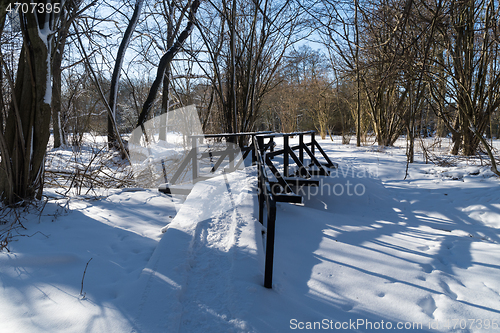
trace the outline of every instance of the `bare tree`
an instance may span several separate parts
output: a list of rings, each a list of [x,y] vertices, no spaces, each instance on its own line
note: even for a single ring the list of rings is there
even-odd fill
[[[194,0],[191,4],[187,24],[185,28],[174,43],[162,57],[158,66],[156,77],[153,83],[138,119],[137,127],[143,127],[144,124],[150,112],[158,91],[162,82],[166,68],[171,62],[193,30],[195,21],[196,13],[198,9],[200,2],[199,0]]]
[[[253,130],[257,120],[262,114],[261,104],[265,95],[270,92],[276,82],[275,75],[288,48],[301,38],[301,22],[303,10],[296,6],[294,1],[254,1],[238,0],[230,1],[222,0],[220,1],[209,1],[205,14],[201,16],[198,24],[208,59],[205,63],[200,59],[200,66],[210,81],[216,97],[215,102],[219,111],[219,119],[222,126],[221,130],[228,132],[243,132]]]
[[[118,137],[120,134],[115,131],[117,131],[116,122],[116,111],[117,97],[119,88],[119,84],[123,63],[127,49],[138,22],[143,6],[144,0],[136,0],[133,13],[125,32],[122,38],[118,49],[111,80],[109,103],[110,111],[108,117],[108,147],[110,148],[114,147],[119,148]]]
[[[439,36],[437,50],[447,50],[448,57],[441,57],[436,59],[435,64],[436,68],[444,73],[444,78],[448,93],[444,97],[442,91],[434,86],[431,92],[442,100],[453,100],[452,110],[456,109],[455,114],[445,113],[446,108],[437,108],[438,113],[452,134],[454,145],[451,153],[458,154],[461,150],[464,155],[469,156],[475,154],[481,144],[489,156],[492,163],[492,170],[499,176],[500,172],[496,169],[496,161],[489,143],[483,137],[490,122],[491,116],[500,105],[500,71],[497,65],[497,60],[499,53],[499,40],[497,36],[497,24],[500,18],[498,4],[492,0],[478,2],[467,0],[450,0],[445,3],[446,10],[438,25]],[[434,80],[439,76],[430,74]]]
[[[181,28],[187,17],[191,3],[177,0],[166,0],[162,1],[157,1],[147,4],[144,11],[144,18],[138,31],[137,51],[145,61],[152,66],[156,67],[159,63],[159,59],[171,48],[181,32]],[[182,55],[166,65],[162,84],[161,97],[160,114],[165,114],[174,106],[181,101],[177,97],[179,81],[190,82],[191,77],[195,77],[191,71],[192,58],[197,56],[196,51],[192,49],[191,45],[183,45],[180,51]],[[162,140],[166,140],[166,125],[167,117],[161,117],[160,120],[165,122],[160,124],[159,137]],[[176,61],[181,65],[175,66]]]
[[[356,0],[353,6],[348,3],[336,1],[323,1],[308,11],[313,18],[321,34],[323,43],[331,53],[331,57],[343,61],[337,70],[353,77],[360,93],[356,99],[356,114],[357,124],[356,132],[361,133],[362,111],[366,112],[370,116],[371,126],[376,135],[378,144],[382,146],[392,145],[402,132],[403,128],[403,116],[407,102],[409,86],[405,80],[402,69],[406,56],[401,37],[406,34],[406,26],[413,0],[395,1],[386,0],[364,1]],[[360,109],[365,105],[365,110]]]
[[[71,0],[66,2],[61,11],[61,23],[59,28],[55,37],[56,40],[54,44],[56,48],[52,53],[52,85],[52,121],[54,140],[54,147],[56,148],[65,143],[65,138],[61,124],[61,113],[62,103],[61,99],[62,81],[62,66],[64,50],[66,46],[68,36],[73,21],[76,19],[89,8],[95,4],[96,0],[93,1],[85,5],[83,0]]]

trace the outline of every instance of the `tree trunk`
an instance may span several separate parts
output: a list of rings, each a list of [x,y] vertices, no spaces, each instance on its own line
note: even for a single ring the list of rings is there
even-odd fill
[[[356,146],[359,147],[361,146],[361,116],[360,93],[360,80],[359,57],[359,37],[358,14],[358,0],[355,0],[355,44],[355,48],[356,84],[357,88],[356,89],[356,131]]]
[[[161,120],[159,135],[160,140],[166,141],[167,137],[168,127],[167,129],[168,121],[166,114],[168,113],[170,106],[170,96],[171,74],[171,65],[169,62],[166,66],[164,75],[163,80],[163,88],[161,108],[161,113],[160,122]],[[171,48],[174,42],[174,33],[173,18],[174,12],[173,5],[174,7],[173,1],[170,1],[166,10],[169,12],[165,13],[168,15],[167,22],[167,34],[166,38],[167,44],[167,51]]]
[[[66,42],[68,30],[62,28],[60,32],[60,40],[57,46],[57,48],[53,56],[52,66],[53,78],[52,103],[52,121],[54,141],[54,148],[57,148],[66,143],[63,131],[60,120],[61,118],[61,92],[62,84],[61,86],[62,78],[61,80],[62,72],[61,66],[62,62],[62,56]]]
[[[194,25],[195,16],[200,3],[200,0],[194,0],[191,6],[187,25],[171,48],[163,55],[158,66],[156,78],[151,87],[148,95],[138,119],[137,127],[143,127],[144,131],[144,125],[154,102],[166,69],[185,41],[191,33]]]
[[[163,83],[163,87],[162,98],[160,123],[159,136],[160,140],[166,141],[167,137],[168,127],[167,129],[168,123],[167,114],[169,110],[170,106],[170,77],[171,73],[170,68],[170,64],[168,64],[164,74]]]
[[[19,61],[17,76],[11,104],[6,121],[5,133],[1,135],[2,160],[0,166],[0,194],[3,201],[8,204],[20,203],[41,197],[43,188],[44,164],[46,149],[50,134],[51,108],[51,85],[50,60],[53,38],[49,32],[54,30],[53,23],[57,19],[51,14],[21,14],[21,26],[24,40],[23,47]]]
[[[3,33],[4,27],[7,14],[7,7],[10,2],[11,1],[5,0],[0,0],[0,37]],[[2,132],[4,127],[4,115],[3,110],[0,110],[0,132]],[[3,87],[4,83],[4,76],[2,68],[2,65],[0,65],[0,83]],[[6,108],[4,96],[1,96],[1,103],[0,108]]]
[[[116,117],[116,110],[117,98],[122,67],[126,52],[139,18],[144,0],[136,0],[133,14],[122,39],[118,51],[110,85],[110,89],[109,106],[111,111],[108,115],[108,148],[117,148],[120,146],[116,139],[119,134],[114,132],[117,130]]]
[[[84,1],[80,0],[78,1],[66,2],[64,6],[61,9],[61,18],[60,27],[57,32],[57,36],[55,40],[56,48],[52,57],[52,74],[53,78],[52,101],[52,120],[54,143],[54,148],[56,148],[67,143],[64,129],[61,125],[62,99],[61,101],[62,78],[62,67],[63,53],[65,48],[70,27],[72,22],[84,11],[95,4],[94,2],[89,4],[79,11],[81,3]]]

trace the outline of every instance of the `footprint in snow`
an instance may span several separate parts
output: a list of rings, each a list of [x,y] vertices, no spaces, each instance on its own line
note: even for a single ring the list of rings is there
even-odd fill
[[[428,264],[420,264],[420,266],[425,273],[431,273],[434,269],[432,265]]]
[[[444,281],[440,281],[439,285],[440,285],[444,292],[444,294],[451,298],[451,299],[456,300],[457,300],[458,296],[457,294],[453,292],[448,284]]]
[[[447,259],[443,257],[439,256],[437,258],[442,265],[446,266],[450,265],[450,261]]]
[[[437,308],[436,304],[434,300],[431,295],[428,296],[422,299],[417,302],[417,305],[419,305],[423,313],[434,319],[434,315],[433,314]]]
[[[341,308],[342,310],[347,312],[353,309],[354,307],[353,305],[349,304],[344,304],[340,306],[342,307]]]
[[[455,245],[451,242],[446,242],[442,244],[444,245],[442,246],[444,246],[449,250],[453,248],[454,246]]]

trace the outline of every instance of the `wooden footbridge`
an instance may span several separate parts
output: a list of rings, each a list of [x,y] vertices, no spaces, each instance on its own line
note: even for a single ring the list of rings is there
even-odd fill
[[[262,158],[265,171],[269,170],[274,177],[269,183],[273,195],[278,202],[288,202],[299,203],[303,201],[296,193],[298,188],[305,186],[318,186],[319,181],[311,179],[312,176],[321,175],[329,175],[328,168],[337,168],[336,164],[332,162],[316,140],[314,131],[286,133],[258,132],[223,134],[194,135],[188,137],[192,146],[168,183],[162,184],[158,190],[168,194],[188,194],[193,184],[215,176],[222,165],[227,165],[224,172],[231,172],[241,167],[248,156],[252,155],[252,164],[258,164],[258,152]],[[225,149],[217,150],[201,151],[200,144],[204,140],[225,140]],[[202,159],[210,159],[210,171],[207,175],[200,172]],[[276,149],[276,138],[283,138],[283,145],[282,149]],[[290,137],[299,137],[299,143],[295,146],[290,145]],[[327,163],[321,163],[315,156],[316,149]],[[191,171],[188,182],[182,181],[180,177]],[[233,141],[248,142],[249,144],[242,147],[237,146]],[[282,167],[272,162],[278,158],[282,161]],[[305,161],[310,161],[306,166]],[[282,169],[281,173],[278,169]]]

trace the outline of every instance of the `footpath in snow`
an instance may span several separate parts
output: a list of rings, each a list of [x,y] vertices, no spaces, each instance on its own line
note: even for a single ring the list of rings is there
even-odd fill
[[[219,176],[203,182],[197,183],[173,220],[162,230],[164,234],[136,285],[123,303],[126,312],[133,314],[132,320],[135,332],[213,332],[250,331],[251,327],[244,319],[252,316],[253,306],[257,306],[247,294],[261,289],[262,241],[256,242],[261,236],[262,227],[254,217],[254,190],[251,185],[255,177],[248,176],[244,170],[232,173]]]

